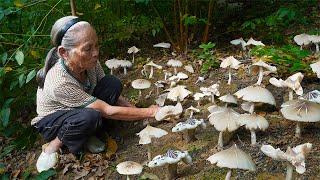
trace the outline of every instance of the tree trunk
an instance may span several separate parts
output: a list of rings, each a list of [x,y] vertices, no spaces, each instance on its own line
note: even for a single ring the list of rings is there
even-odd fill
[[[207,22],[204,32],[203,39],[203,43],[207,43],[209,35],[209,29],[211,24],[210,20],[211,21],[212,12],[214,3],[214,1],[212,0],[209,1],[208,11],[208,15]]]
[[[73,16],[76,16],[76,7],[75,0],[70,0],[71,11]]]

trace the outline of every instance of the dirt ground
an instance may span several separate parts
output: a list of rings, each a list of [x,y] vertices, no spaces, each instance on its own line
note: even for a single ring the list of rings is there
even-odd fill
[[[228,140],[225,145],[225,149],[235,144],[241,149],[250,155],[257,167],[256,172],[251,172],[243,170],[233,170],[232,175],[232,179],[258,179],[262,180],[277,179],[285,179],[286,163],[274,160],[264,155],[260,150],[261,145],[265,144],[269,144],[279,148],[285,151],[289,145],[292,147],[307,142],[312,143],[313,147],[306,160],[306,172],[300,176],[294,171],[294,179],[320,179],[320,123],[314,123],[303,124],[302,133],[302,138],[297,139],[294,135],[295,129],[295,123],[284,119],[279,112],[279,108],[283,101],[288,99],[287,90],[276,88],[271,85],[265,87],[272,92],[275,98],[277,103],[276,107],[268,106],[265,105],[257,108],[257,113],[264,116],[269,121],[270,125],[266,131],[262,132],[257,132],[257,146],[254,147],[250,145],[250,132],[243,127],[239,129],[231,135],[224,136]],[[140,121],[133,123],[122,123],[119,132],[121,139],[118,143],[118,151],[112,156],[107,158],[105,152],[97,154],[93,154],[87,153],[81,160],[77,160],[72,154],[65,153],[60,155],[60,161],[58,167],[56,168],[57,174],[53,179],[125,179],[126,177],[118,174],[116,171],[116,165],[121,162],[130,160],[144,164],[147,162],[147,148],[138,144],[139,138],[134,134],[141,130],[144,126]],[[183,141],[181,133],[172,133],[171,129],[175,124],[172,122],[153,122],[152,125],[170,132],[165,136],[153,142],[151,150],[153,156],[164,153],[170,148],[180,150],[187,150],[192,157],[193,161],[193,165],[188,165],[181,163],[178,164],[178,179],[224,179],[227,172],[227,168],[220,168],[209,163],[206,159],[218,151],[217,146],[218,136],[219,132],[207,122],[207,117],[210,113],[205,109],[212,104],[207,99],[201,102],[201,112],[195,114],[195,118],[201,118],[205,119],[208,125],[206,129],[197,128],[196,135],[197,140],[188,144]],[[242,88],[255,83],[258,77],[254,76],[250,76],[246,70],[233,71],[232,76],[232,86],[227,86],[227,73],[223,70],[215,70],[206,75],[206,81],[195,85],[199,72],[199,64],[193,62],[193,66],[196,71],[194,74],[187,73],[183,68],[179,69],[189,75],[189,79],[180,81],[179,84],[187,85],[187,89],[193,92],[200,92],[199,87],[202,86],[206,87],[220,81],[220,94],[233,93]],[[7,170],[12,173],[11,178],[22,178],[22,173],[29,170],[32,174],[36,174],[35,163],[37,158],[40,153],[40,148],[25,151],[15,152],[11,156],[7,156],[3,161],[8,163]],[[144,107],[154,104],[155,92],[153,85],[153,92],[149,93],[151,89],[143,91],[142,99],[138,99],[138,92],[131,88],[130,82],[135,79],[144,77],[139,73],[142,67],[138,66],[136,70],[129,70],[127,76],[123,76],[120,70],[114,74],[121,78],[124,85],[124,90],[123,95],[140,107]],[[165,167],[155,168],[149,168],[145,165],[143,172],[138,176],[133,176],[133,179],[164,179],[166,171]],[[306,92],[320,87],[319,80],[313,77],[306,77],[302,84]],[[191,105],[197,106],[191,96],[182,103],[184,110]],[[155,78],[150,80],[155,83],[156,79],[163,79],[164,75],[159,70],[155,70]],[[160,59],[154,59],[153,62],[164,65],[168,57]],[[238,113],[245,113],[239,106],[241,102],[239,101],[239,105],[233,107]],[[186,120],[188,114],[181,114],[180,121]],[[270,76],[264,78],[263,84],[269,84],[268,80]],[[40,147],[43,142],[38,141],[35,147]],[[166,105],[175,103],[166,100]],[[172,68],[164,67],[164,68],[173,72]],[[152,95],[146,100],[145,98],[148,94]],[[191,64],[184,60],[184,65]],[[218,101],[218,106],[223,104]],[[243,66],[247,68],[247,64]]]

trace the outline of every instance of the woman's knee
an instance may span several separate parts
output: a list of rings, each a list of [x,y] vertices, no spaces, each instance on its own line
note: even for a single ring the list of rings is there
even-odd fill
[[[100,112],[95,110],[91,108],[84,108],[82,118],[83,122],[84,121],[86,129],[95,131],[101,124],[101,114]]]
[[[106,85],[107,84],[109,85],[107,86],[112,86],[113,89],[117,92],[119,92],[119,95],[122,91],[123,87],[121,80],[115,76],[111,75],[103,77],[105,78]]]

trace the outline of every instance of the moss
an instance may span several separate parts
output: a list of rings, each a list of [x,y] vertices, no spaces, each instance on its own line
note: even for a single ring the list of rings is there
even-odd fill
[[[285,179],[285,177],[281,174],[273,174],[267,173],[263,172],[265,173],[261,173],[257,175],[257,180],[274,180]]]

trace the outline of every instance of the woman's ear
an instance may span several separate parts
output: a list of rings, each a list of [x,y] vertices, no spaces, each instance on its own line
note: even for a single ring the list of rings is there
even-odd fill
[[[64,60],[68,59],[68,52],[64,47],[60,46],[58,48],[58,54],[59,54],[61,58],[66,59]]]

